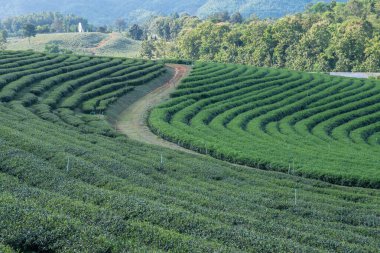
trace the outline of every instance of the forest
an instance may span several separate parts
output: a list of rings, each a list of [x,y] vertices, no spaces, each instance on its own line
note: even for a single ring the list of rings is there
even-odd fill
[[[277,20],[253,18],[245,19],[238,12],[231,15],[225,12],[217,13],[204,20],[186,15],[166,17],[158,17],[149,22],[146,29],[157,36],[144,42],[141,55],[148,58],[182,58],[194,60],[211,61],[226,63],[250,64],[256,66],[283,68],[305,71],[327,72],[336,71],[355,72],[359,71],[372,72],[380,71],[380,2],[373,0],[351,0],[347,3],[338,3],[334,0],[330,3],[319,3],[310,7],[303,13],[286,16]]]
[[[90,25],[87,19],[71,14],[67,15],[56,12],[44,12],[40,13],[35,13],[21,16],[11,17],[6,18],[0,21],[0,30],[6,31],[10,35],[17,36],[22,34],[22,32],[26,24],[30,24],[36,27],[36,33],[44,33],[67,32],[77,32],[78,23],[81,22],[85,30],[91,31],[95,28],[91,25]]]

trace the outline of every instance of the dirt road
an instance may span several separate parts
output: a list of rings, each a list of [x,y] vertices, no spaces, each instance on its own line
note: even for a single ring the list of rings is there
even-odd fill
[[[170,93],[177,87],[181,80],[183,78],[188,75],[191,69],[189,66],[172,64],[173,65],[167,65],[175,70],[173,77],[167,82],[140,99],[130,106],[122,113],[120,118],[116,125],[117,129],[121,132],[125,134],[130,138],[144,143],[162,146],[176,150],[183,151],[189,153],[198,154],[192,151],[181,147],[175,144],[162,139],[151,132],[146,122],[149,110],[169,97]]]
[[[118,36],[114,33],[110,33],[107,38],[106,38],[99,42],[99,44],[95,47],[91,48],[90,51],[94,54],[96,54],[96,51],[101,48],[105,46],[108,43],[116,38]]]

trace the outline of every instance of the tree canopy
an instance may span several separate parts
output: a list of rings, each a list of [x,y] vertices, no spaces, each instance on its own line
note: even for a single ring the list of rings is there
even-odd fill
[[[29,44],[30,42],[31,37],[35,37],[37,33],[36,31],[36,27],[32,24],[25,24],[23,28],[23,36],[28,38],[29,40]]]
[[[161,36],[160,39],[168,41],[166,57],[247,64],[258,66],[279,67],[305,71],[380,71],[380,45],[379,41],[380,35],[380,4],[375,0],[351,0],[346,4],[338,3],[334,1],[327,3],[319,3],[310,7],[303,13],[287,16],[277,20],[252,18],[244,20],[244,22],[232,22],[232,17],[226,22],[221,23],[213,18],[204,21],[199,20],[189,25],[185,23],[181,24],[180,29],[169,35]],[[166,24],[174,21],[166,17]]]
[[[89,31],[93,30],[93,26],[88,23],[87,19],[74,15],[64,15],[60,13],[54,12],[45,12],[41,13],[35,13],[22,16],[17,16],[4,19],[0,22],[0,29],[6,30],[9,34],[16,35],[22,35],[22,32],[25,25],[28,24],[35,25],[37,34],[38,33],[67,32],[76,32],[78,24],[81,23],[84,28]]]

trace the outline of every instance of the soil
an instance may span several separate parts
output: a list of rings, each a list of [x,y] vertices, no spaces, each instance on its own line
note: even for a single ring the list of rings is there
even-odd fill
[[[183,65],[173,64],[169,64],[168,66],[174,69],[174,74],[172,78],[161,86],[155,89],[126,108],[126,110],[121,113],[121,115],[116,123],[117,130],[123,133],[132,139],[148,144],[161,146],[194,154],[199,154],[190,150],[189,150],[167,141],[153,134],[147,125],[147,120],[148,114],[151,109],[165,100],[169,98],[170,93],[173,92],[183,78],[189,74],[191,67]]]

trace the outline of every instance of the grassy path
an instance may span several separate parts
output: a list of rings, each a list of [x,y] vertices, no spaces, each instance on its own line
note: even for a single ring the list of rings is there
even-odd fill
[[[191,69],[189,66],[173,64],[168,66],[174,69],[174,74],[172,78],[161,86],[155,89],[134,103],[121,113],[119,120],[115,123],[118,130],[126,135],[130,138],[144,143],[161,146],[194,154],[199,154],[195,152],[181,147],[175,144],[162,139],[151,132],[146,123],[146,119],[148,115],[149,110],[169,97],[169,95],[179,84],[182,78],[189,74]]]

